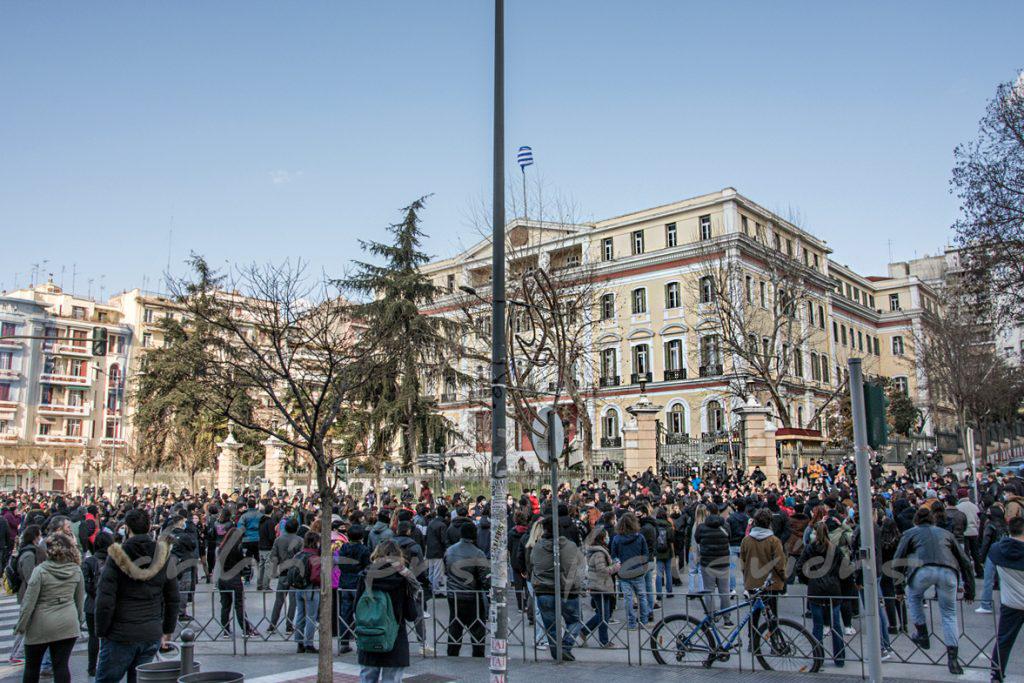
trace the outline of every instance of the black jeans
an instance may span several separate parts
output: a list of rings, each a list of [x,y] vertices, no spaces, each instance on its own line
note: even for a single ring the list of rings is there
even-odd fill
[[[244,589],[241,578],[236,577],[228,581],[218,580],[218,588],[220,595],[220,623],[224,631],[230,632],[230,614],[233,605],[237,621],[243,633],[250,629],[245,616],[244,599]]]
[[[1024,610],[1015,609],[1002,604],[1000,611],[996,641],[991,657],[991,674],[992,680],[1003,680],[1005,673],[1005,664],[1010,655],[1015,640],[1024,622]]]
[[[49,648],[53,669],[54,683],[71,683],[71,676],[68,664],[72,650],[78,638],[67,639],[25,646],[25,666],[22,679],[23,683],[38,683],[43,656]]]
[[[86,620],[88,635],[88,661],[87,670],[91,676],[95,674],[99,647],[99,638],[96,633],[95,620],[95,613],[86,613]]]
[[[448,595],[449,619],[447,655],[451,657],[457,657],[460,651],[464,630],[469,630],[473,657],[483,657],[485,652],[484,640],[486,631],[486,621],[488,616],[482,595],[470,593]]]
[[[287,599],[286,626],[287,629],[291,629],[294,622],[296,607],[296,601],[294,592],[289,590],[286,578],[282,576],[278,580],[277,589],[275,593],[275,601],[272,609],[271,624],[275,629],[280,628],[280,615]]]
[[[978,535],[964,536],[964,548],[975,569],[975,573],[978,578],[983,577],[983,560],[980,553],[980,539]]]
[[[257,541],[242,542],[242,552],[246,558],[252,558],[251,562],[247,560],[242,571],[242,576],[247,583],[251,580],[254,574],[257,570],[260,556],[259,543],[257,539]]]

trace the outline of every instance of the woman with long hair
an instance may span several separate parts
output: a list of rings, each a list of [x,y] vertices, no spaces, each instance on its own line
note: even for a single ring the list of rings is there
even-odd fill
[[[690,538],[688,564],[688,579],[690,592],[702,592],[704,589],[703,579],[700,568],[699,555],[699,546],[694,537],[697,528],[705,523],[708,516],[708,510],[705,504],[698,504],[694,512],[694,517],[690,532]]]
[[[22,683],[36,683],[39,679],[43,656],[49,649],[55,683],[70,683],[71,676],[68,664],[72,650],[81,633],[80,625],[84,619],[85,586],[80,565],[81,559],[76,540],[60,531],[46,537],[47,559],[35,568],[29,580],[22,602],[18,621],[14,629],[14,634],[24,634],[26,657]]]
[[[833,661],[837,667],[843,667],[845,663],[845,646],[842,632],[841,599],[843,593],[839,578],[843,559],[842,551],[831,543],[826,522],[820,521],[814,526],[812,541],[806,545],[795,568],[795,572],[801,582],[807,584],[807,597],[812,619],[812,634],[818,641],[823,643],[824,627],[828,624],[831,635]]]
[[[644,537],[640,532],[640,524],[635,514],[627,511],[619,520],[615,535],[611,542],[610,553],[615,562],[614,568],[619,577],[619,582],[626,605],[627,617],[627,629],[632,630],[638,629],[638,624],[634,597],[640,606],[640,620],[645,623],[652,619],[650,604],[647,598],[645,577],[648,570],[648,546]]]
[[[359,647],[360,683],[401,683],[403,670],[410,666],[409,644],[404,623],[414,621],[418,612],[415,597],[419,589],[417,580],[408,567],[400,546],[391,539],[386,539],[377,544],[371,555],[371,564],[361,575],[356,597],[356,606],[367,590],[383,592],[389,597],[394,618],[399,626],[392,649],[386,652],[369,651]],[[357,617],[356,628],[358,634],[359,624]]]

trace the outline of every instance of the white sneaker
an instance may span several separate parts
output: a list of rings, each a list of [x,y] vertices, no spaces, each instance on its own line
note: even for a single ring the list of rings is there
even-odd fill
[[[994,610],[983,607],[979,605],[974,611],[977,613],[982,614],[992,614]]]
[[[421,656],[434,656],[435,652],[434,648],[424,645],[423,645],[421,649]]]
[[[856,635],[857,631],[851,626],[847,626],[849,627],[845,627],[844,631],[845,635],[850,636]]]

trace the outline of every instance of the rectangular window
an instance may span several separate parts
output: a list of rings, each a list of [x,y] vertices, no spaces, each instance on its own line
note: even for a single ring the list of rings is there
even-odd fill
[[[11,337],[16,335],[16,325],[11,322],[4,322],[0,324],[0,337]]]
[[[700,240],[709,240],[712,238],[711,215],[704,215],[699,217],[700,229]]]
[[[700,342],[700,352],[701,364],[706,367],[709,366],[716,366],[720,364],[720,359],[719,340],[718,335],[712,334],[701,337]]]
[[[818,305],[818,324],[820,329],[825,330],[825,323],[824,310],[822,305]]]
[[[830,376],[829,367],[826,360],[823,355],[821,358],[821,381],[826,384],[830,384]]]
[[[644,230],[637,230],[632,233],[632,253],[635,255],[644,254]]]
[[[649,353],[649,348],[647,344],[640,344],[633,347],[633,372],[639,375],[643,375],[650,372]]]
[[[79,419],[66,419],[65,426],[65,436],[81,437],[82,433],[82,421]]]
[[[642,314],[647,312],[646,299],[646,290],[642,288],[639,288],[632,291],[632,314]]]
[[[673,247],[677,246],[677,227],[675,222],[667,224],[665,227],[666,241],[666,247]]]
[[[781,237],[779,233],[775,232],[774,235],[774,247],[776,251],[781,251]]]
[[[681,294],[680,285],[677,281],[666,284],[665,306],[669,309],[679,308],[681,305]]]
[[[609,320],[614,318],[614,293],[603,294],[601,301],[601,320]]]
[[[804,374],[803,361],[803,354],[801,349],[795,349],[794,354],[794,374],[798,377],[803,378]]]
[[[46,423],[40,423],[38,426],[38,430],[37,434],[41,436],[45,436],[50,434],[50,424]]]
[[[791,259],[794,255],[793,243],[791,239],[787,238],[786,241],[786,248],[787,254]]]
[[[810,300],[807,304],[808,323],[812,326],[814,325],[814,304]]]
[[[819,256],[816,252],[813,255],[813,266],[815,270],[819,270]]]
[[[11,383],[4,382],[0,384],[0,401],[11,401]]]
[[[859,351],[864,351],[862,331],[858,330],[857,333],[857,345]]]
[[[665,369],[671,371],[682,369],[682,342],[678,338],[665,343]]]
[[[837,321],[833,320],[832,323],[834,340],[837,344],[839,341],[839,334]]]
[[[906,377],[893,377],[894,388],[905,395],[909,395],[908,381]]]
[[[842,345],[847,346],[847,329],[845,325],[840,326],[841,336],[841,341]]]
[[[11,370],[13,363],[13,352],[7,351],[0,351],[0,370]]]
[[[748,219],[746,216],[741,216],[741,225],[743,234],[749,236],[749,232]]]
[[[715,295],[713,281],[711,276],[704,276],[699,280],[700,294],[699,292],[700,299],[699,299],[702,304],[712,303],[715,299]]]
[[[874,353],[876,356],[880,356],[880,351],[879,338],[875,336],[873,344],[874,348]]]
[[[821,377],[820,370],[819,358],[817,353],[811,352],[810,356],[811,372],[811,377],[812,381],[820,381]]]
[[[446,278],[446,289],[448,293],[452,293],[455,288],[455,274],[448,274]]]
[[[609,237],[602,240],[602,259],[605,261],[610,261],[614,259],[613,239]]]
[[[753,304],[753,280],[751,276],[745,276],[745,286],[746,300],[748,304]]]
[[[890,311],[901,311],[899,293],[894,293],[889,295],[889,299]]]
[[[142,347],[148,348],[152,346],[152,334],[148,332],[144,332],[142,336]]]
[[[766,284],[764,281],[759,281],[759,301],[762,308],[767,308]]]
[[[904,345],[902,336],[897,336],[892,337],[892,351],[893,355],[900,356],[904,355]]]
[[[617,376],[617,361],[615,349],[611,348],[602,350],[601,363],[601,375],[605,378],[611,378]]]
[[[86,315],[86,308],[78,306],[72,306],[72,317],[77,320],[81,320],[85,319]]]

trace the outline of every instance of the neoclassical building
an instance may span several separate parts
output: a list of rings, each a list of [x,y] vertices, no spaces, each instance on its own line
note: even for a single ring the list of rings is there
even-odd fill
[[[768,339],[748,330],[751,344],[765,344],[765,353],[785,358],[786,376],[781,389],[793,429],[828,430],[815,413],[836,394],[850,357],[862,357],[865,374],[888,377],[911,397],[922,412],[926,432],[942,417],[913,349],[924,317],[939,306],[935,290],[915,275],[902,273],[880,277],[862,275],[836,261],[826,241],[777,215],[729,187],[720,191],[587,224],[567,225],[515,219],[507,226],[510,277],[529,268],[585,271],[593,292],[593,306],[586,312],[593,363],[579,370],[592,390],[586,403],[594,429],[595,462],[621,447],[627,406],[635,402],[643,387],[650,399],[664,408],[658,419],[667,435],[681,438],[719,433],[737,425],[742,392],[752,392],[763,405],[772,406],[768,396],[750,380],[743,361],[723,348],[713,277],[727,270],[732,293],[752,317],[774,305],[773,277],[765,263],[765,248],[798,274],[803,289],[800,308],[792,313],[800,348],[768,349]],[[489,293],[491,250],[487,239],[461,253],[431,263],[423,269],[444,293],[425,310],[436,315],[459,316],[472,309],[479,315],[478,336],[469,343],[482,346],[490,332],[487,310],[478,297]],[[441,409],[463,435],[452,451],[489,451],[489,420],[486,385],[489,367],[466,359],[459,370],[481,381],[466,387],[451,383],[436,387]],[[509,421],[510,463],[533,463],[532,449],[520,426]],[[480,289],[475,298],[463,289]]]

